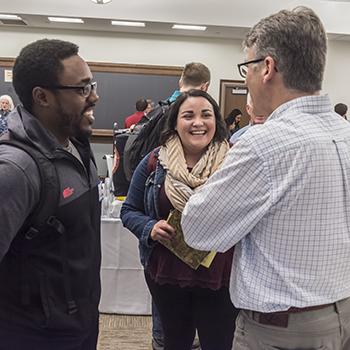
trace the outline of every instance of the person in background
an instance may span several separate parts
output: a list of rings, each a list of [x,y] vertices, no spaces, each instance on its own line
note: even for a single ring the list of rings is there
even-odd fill
[[[240,129],[240,125],[239,124],[241,120],[242,116],[242,113],[239,109],[235,108],[237,109],[233,109],[226,118],[225,120],[229,134],[229,138],[231,136]]]
[[[135,131],[135,129],[139,131],[140,130],[139,128],[141,127],[150,120],[151,117],[152,119],[152,113],[151,113],[154,109],[155,108],[154,103],[151,99],[147,99],[147,103],[148,103],[147,107],[144,111],[144,114],[137,124],[134,124],[134,127],[131,127],[131,131]]]
[[[136,124],[144,117],[146,112],[151,109],[151,106],[148,101],[144,98],[141,98],[136,101],[136,112],[129,116],[125,118],[125,128],[129,128]]]
[[[146,116],[147,115],[154,109],[154,103],[151,99],[147,99],[147,103],[148,103],[146,110],[144,111]]]
[[[99,98],[96,92],[96,86],[88,65],[78,54],[78,46],[67,41],[42,39],[31,43],[22,49],[13,66],[13,85],[22,104],[8,115],[8,131],[4,135],[36,153],[41,161],[41,169],[27,152],[13,145],[0,144],[0,215],[1,219],[0,232],[0,350],[96,350],[99,324],[100,276],[101,249],[100,240],[100,206],[98,188],[99,180],[88,138],[92,134],[93,110]],[[41,195],[57,189],[56,203],[42,203]],[[45,204],[40,212],[44,223],[37,226],[37,207]],[[43,171],[44,163],[57,175],[50,177]],[[49,213],[44,213],[47,207],[51,209]]]
[[[171,103],[175,101],[177,97],[181,95],[181,93],[186,92],[192,89],[199,90],[207,92],[210,84],[211,75],[209,70],[207,66],[202,63],[198,62],[192,62],[186,64],[182,72],[179,82],[179,88],[173,92],[173,94],[167,99]]]
[[[230,137],[229,142],[233,145],[252,125],[263,124],[266,120],[268,118],[262,115],[256,115],[254,112],[253,105],[250,94],[248,92],[247,97],[246,110],[250,118],[249,124],[242,128],[241,128],[235,133]]]
[[[7,130],[7,117],[10,112],[14,109],[14,104],[12,98],[8,95],[3,95],[1,96],[0,97],[0,135],[3,133]]]
[[[191,90],[180,95],[174,103],[167,118],[167,125],[162,138],[161,147],[144,158],[134,172],[127,197],[121,209],[121,218],[124,224],[140,241],[141,260],[145,268],[145,275],[147,283],[160,315],[164,333],[165,350],[190,350],[197,330],[201,346],[203,350],[231,350],[236,317],[237,312],[230,301],[228,287],[232,258],[232,249],[225,253],[216,255],[209,268],[201,266],[196,269],[191,268],[160,242],[171,239],[175,234],[174,228],[166,222],[170,210],[175,208],[181,213],[189,197],[219,168],[229,148],[226,138],[226,129],[215,100],[205,92],[200,90]],[[151,157],[155,157],[155,172],[148,165],[153,162]]]
[[[346,120],[347,120],[347,115],[346,115],[348,108],[347,104],[339,103],[334,106],[334,111]]]
[[[319,18],[311,8],[299,7],[293,10],[283,10],[259,21],[248,33],[244,42],[246,60],[238,65],[239,71],[245,80],[251,96],[256,114],[270,116],[263,125],[250,128],[230,150],[222,166],[189,200],[183,212],[182,225],[186,243],[197,249],[225,252],[235,246],[230,288],[232,301],[240,309],[234,341],[234,350],[276,349],[313,349],[350,350],[350,242],[349,235],[350,181],[350,126],[335,113],[329,97],[321,93],[327,54],[327,36]]]

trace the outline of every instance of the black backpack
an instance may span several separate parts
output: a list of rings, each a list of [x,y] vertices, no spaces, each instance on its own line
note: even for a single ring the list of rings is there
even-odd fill
[[[112,172],[113,173],[108,176],[112,176],[113,185],[114,189],[114,196],[126,196],[129,187],[130,181],[128,181],[125,175],[124,166],[124,156],[125,158],[124,152],[126,143],[132,135],[131,133],[123,133],[114,135],[114,168]]]
[[[126,179],[130,181],[133,173],[139,163],[147,154],[160,145],[160,137],[165,126],[167,114],[170,108],[171,102],[167,101],[160,101],[153,111],[147,116],[148,121],[141,120],[140,124],[144,123],[140,128],[140,130],[130,134],[126,143],[124,151],[124,170]],[[136,125],[137,130],[138,125]]]
[[[6,144],[21,149],[31,156],[37,166],[39,172],[41,185],[39,201],[38,203],[23,225],[20,231],[24,231],[25,237],[28,239],[32,239],[48,226],[57,225],[56,229],[60,230],[59,224],[55,222],[54,214],[58,208],[60,185],[56,169],[53,163],[44,155],[39,151],[32,147],[24,143],[9,138],[10,134],[7,132],[0,136],[0,144]]]
[[[38,150],[31,146],[11,138],[9,131],[0,136],[0,145],[4,144],[13,146],[23,150],[33,159],[37,166],[40,178],[40,191],[39,200],[35,208],[26,219],[22,226],[19,230],[11,245],[15,245],[15,249],[19,254],[24,266],[26,262],[26,256],[31,247],[31,243],[35,241],[37,237],[44,235],[47,230],[57,232],[60,236],[60,240],[62,255],[63,283],[67,305],[67,310],[69,314],[73,314],[77,312],[77,305],[73,298],[72,287],[70,284],[68,276],[69,276],[68,266],[66,258],[66,251],[65,226],[59,221],[55,215],[59,204],[60,192],[60,183],[56,168],[53,162]],[[22,288],[22,303],[29,303],[25,288]],[[29,277],[24,276],[24,279]]]

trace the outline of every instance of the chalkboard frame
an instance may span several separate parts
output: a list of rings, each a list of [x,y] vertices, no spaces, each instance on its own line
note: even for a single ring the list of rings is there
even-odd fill
[[[144,75],[155,75],[178,76],[180,77],[183,69],[183,67],[179,66],[147,65],[145,64],[131,64],[121,63],[99,62],[93,62],[87,61],[88,64],[92,72],[125,73],[129,74]],[[93,132],[91,141],[98,143],[109,143],[112,141],[112,137],[113,133],[112,129],[93,129]],[[0,67],[5,68],[12,68],[14,64],[15,59],[6,57],[0,57]]]

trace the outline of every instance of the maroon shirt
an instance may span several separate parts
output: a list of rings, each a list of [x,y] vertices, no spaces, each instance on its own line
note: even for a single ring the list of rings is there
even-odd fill
[[[152,252],[147,270],[153,280],[161,285],[167,283],[177,285],[181,287],[191,287],[195,286],[217,290],[224,286],[228,288],[230,277],[233,253],[233,248],[224,253],[217,253],[209,268],[200,265],[197,270],[192,269],[163,245],[159,243],[155,247]],[[159,206],[162,218],[166,219],[173,208],[165,193],[164,186],[160,190]]]

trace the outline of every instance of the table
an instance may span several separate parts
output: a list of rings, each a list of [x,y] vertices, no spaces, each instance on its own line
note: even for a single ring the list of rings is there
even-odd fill
[[[138,240],[131,232],[124,228],[120,219],[102,219],[101,224],[101,239],[102,253],[101,274],[102,294],[99,308],[100,312],[107,313],[146,315],[151,314],[151,296],[145,281],[143,268],[140,263],[138,247]]]

